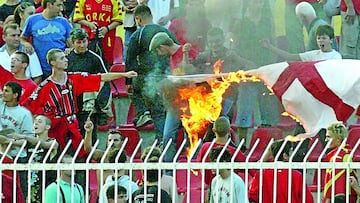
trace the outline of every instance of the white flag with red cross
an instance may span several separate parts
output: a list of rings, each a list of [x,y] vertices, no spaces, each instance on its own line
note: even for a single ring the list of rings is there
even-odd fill
[[[245,73],[259,77],[272,89],[275,95],[279,98],[285,109],[288,113],[298,118],[304,127],[307,134],[313,137],[321,128],[325,128],[331,123],[335,121],[341,121],[346,122],[352,114],[358,107],[360,103],[360,60],[353,60],[348,59],[344,60],[332,60],[313,62],[285,62],[272,64],[248,71]]]

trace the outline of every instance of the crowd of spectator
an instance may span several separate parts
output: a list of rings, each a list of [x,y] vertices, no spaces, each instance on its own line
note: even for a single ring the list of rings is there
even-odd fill
[[[73,1],[52,0],[6,0],[0,7],[0,26],[3,40],[0,50],[0,151],[4,152],[10,143],[11,149],[8,155],[19,163],[27,163],[37,144],[41,150],[37,151],[33,162],[43,162],[45,154],[51,153],[46,162],[54,164],[70,139],[71,147],[60,163],[72,163],[75,152],[79,151],[76,162],[83,162],[92,151],[92,161],[99,163],[105,154],[107,163],[119,163],[119,170],[104,171],[104,181],[99,183],[99,202],[126,202],[131,198],[136,202],[156,202],[160,193],[162,202],[178,202],[180,198],[173,184],[172,171],[143,170],[145,179],[131,180],[127,170],[121,169],[121,163],[127,163],[130,157],[121,149],[124,138],[118,130],[108,131],[107,144],[111,149],[107,155],[102,149],[94,149],[98,126],[106,125],[115,119],[112,109],[111,81],[126,77],[126,88],[136,112],[133,122],[136,129],[153,122],[155,137],[159,143],[158,147],[145,149],[141,157],[142,162],[159,162],[164,145],[171,142],[163,161],[172,162],[177,151],[178,131],[182,128],[181,111],[168,100],[173,99],[174,87],[191,87],[195,84],[172,84],[164,78],[168,75],[213,74],[216,61],[223,60],[220,72],[227,73],[239,70],[248,70],[280,61],[315,61],[347,58],[360,59],[359,30],[360,0],[341,0],[339,10],[341,17],[341,35],[337,37],[331,24],[332,17],[323,8],[323,2],[290,0],[285,0],[285,47],[279,45],[274,28],[274,0],[230,1],[224,3],[225,12],[213,13],[213,4],[222,4],[216,0],[80,0]],[[266,128],[276,126],[280,120],[281,104],[262,82],[232,84],[223,96],[222,109],[218,119],[209,125],[207,135],[214,133],[214,144],[203,142],[193,162],[210,161],[230,162],[241,139],[247,140],[250,128],[257,125]],[[46,171],[45,191],[42,191],[43,176],[37,170],[30,174],[26,171],[19,171],[21,191],[25,197],[29,194],[32,202],[52,202],[58,197],[60,202],[84,202],[86,189],[84,170],[75,174],[70,170],[61,170],[58,178],[53,171]],[[264,171],[248,170],[253,181],[247,189],[241,176],[243,170],[220,169],[217,174],[210,170],[205,170],[205,182],[209,187],[206,200],[210,202],[259,202],[259,187],[271,187],[274,171],[269,169]],[[319,135],[323,142],[332,141],[331,150],[326,156],[327,161],[344,161],[351,149],[343,146],[339,155],[334,157],[347,133],[346,127],[341,123],[333,123]],[[303,179],[301,172],[292,171],[292,202],[302,202],[302,197],[306,197],[305,202],[314,202],[308,190],[302,195],[303,188],[296,188]],[[335,202],[344,202],[346,187],[342,170],[336,170],[337,183]],[[270,147],[273,157],[280,154],[278,161],[288,161],[290,144],[280,150],[283,140]],[[355,170],[351,171],[350,178],[350,202],[355,202],[360,191]],[[325,175],[324,202],[330,202],[333,176],[330,169]],[[109,72],[116,54],[124,55],[125,72]],[[123,53],[114,53],[118,29],[124,29]],[[280,180],[288,180],[288,170],[282,169],[277,173]],[[243,162],[247,159],[244,151],[237,154],[235,162]],[[262,200],[274,199],[272,191],[263,194]],[[277,196],[277,202],[288,202],[287,191],[285,196]],[[308,34],[306,46],[304,42],[303,26]],[[280,186],[271,190],[289,190]],[[26,150],[18,151],[26,143]],[[82,139],[85,145],[78,149]],[[207,85],[197,82],[195,86]],[[231,123],[236,130],[232,132]],[[226,146],[228,139],[233,140]],[[32,179],[30,187],[28,179]]]

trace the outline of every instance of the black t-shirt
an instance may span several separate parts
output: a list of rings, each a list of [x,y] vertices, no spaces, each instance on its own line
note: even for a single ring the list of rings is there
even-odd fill
[[[71,51],[69,55],[67,57],[69,62],[67,71],[70,72],[87,72],[91,74],[104,73],[105,73],[105,71],[103,67],[105,66],[101,60],[98,55],[91,51],[85,51],[87,52],[81,54],[77,54],[73,51]],[[108,70],[106,66],[106,70]]]
[[[67,72],[86,72],[90,74],[106,73],[105,72],[105,68],[107,72],[109,70],[108,69],[103,62],[100,56],[95,53],[92,51],[85,51],[87,52],[81,54],[77,54],[73,51],[72,50],[68,56],[67,55],[68,61],[68,67]],[[79,111],[81,111],[83,106],[83,98],[82,93],[76,100]],[[100,108],[104,105],[102,104],[97,104],[96,108]],[[109,84],[107,83],[106,83],[105,87],[109,88]],[[106,106],[107,101],[108,100],[104,101],[104,102]]]
[[[18,4],[14,5],[10,5],[4,4],[0,6],[0,21],[3,21],[4,22],[7,17],[14,14],[14,11],[16,8],[21,2],[21,0]]]

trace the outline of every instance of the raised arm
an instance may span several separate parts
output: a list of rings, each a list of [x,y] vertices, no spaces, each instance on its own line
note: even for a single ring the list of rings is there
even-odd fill
[[[90,119],[89,117],[85,122],[84,127],[85,131],[84,146],[85,151],[88,153],[92,150],[92,135],[94,126],[91,120]]]
[[[272,52],[286,60],[291,61],[301,61],[300,55],[298,54],[292,54],[286,51],[280,49],[271,44],[269,40],[267,39],[262,39],[260,42],[264,47],[268,49]]]
[[[94,126],[92,122],[89,117],[88,118],[85,122],[84,127],[85,131],[84,146],[84,150],[88,153],[89,153],[93,150],[92,141],[92,135]],[[92,157],[95,161],[99,162],[102,157],[104,153],[102,150],[100,150],[96,149]]]
[[[29,136],[25,135],[17,134],[12,134],[10,135],[13,139],[18,140],[25,140],[32,145],[36,145],[39,141],[40,143],[40,147],[45,149],[49,149],[53,143],[54,141],[55,143],[54,150],[58,149],[59,144],[58,143],[56,140],[57,139],[51,139],[43,140],[36,137]]]

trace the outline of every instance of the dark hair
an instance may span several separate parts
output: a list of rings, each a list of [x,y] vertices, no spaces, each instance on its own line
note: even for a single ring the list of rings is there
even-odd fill
[[[222,116],[218,118],[214,123],[214,127],[213,127],[215,131],[218,136],[223,137],[227,135],[228,133],[229,135],[230,129],[230,122],[228,118],[224,116]]]
[[[285,141],[286,140],[281,139],[281,140],[274,141],[274,142],[271,146],[271,151],[274,158],[275,158],[277,154],[278,154],[281,147]],[[285,146],[281,152],[279,157],[278,160],[279,161],[283,161],[283,157],[282,154],[284,154],[284,153],[289,156],[290,156],[290,150],[292,146],[291,147],[292,143],[289,141],[288,140]]]
[[[115,184],[112,185],[107,189],[106,194],[107,199],[112,199],[116,198],[115,195]],[[127,196],[127,192],[126,188],[122,187],[123,186],[118,185],[118,193],[116,194],[126,194]]]
[[[22,89],[21,85],[15,82],[7,82],[4,86],[11,88],[13,93],[15,94],[19,94],[17,96],[17,100],[18,102],[20,98],[22,93]]]
[[[109,153],[109,163],[114,163],[116,162],[116,158],[120,150],[121,149],[116,148],[112,148]],[[127,159],[126,154],[124,149],[121,153],[121,154],[119,158],[118,163],[125,163]]]
[[[42,0],[42,3],[41,4],[44,9],[48,8],[47,7],[47,3],[49,3],[53,4],[57,1],[55,0]]]
[[[213,149],[211,149],[209,156],[211,161],[214,162],[216,162],[218,157],[219,157],[220,154],[223,149],[223,146],[218,146],[220,147],[217,147]],[[230,162],[231,160],[231,155],[228,149],[225,149],[224,152],[220,158],[219,162]]]
[[[334,39],[334,30],[332,26],[328,25],[319,25],[316,30],[315,35],[316,33],[316,36],[326,35],[329,36],[330,39]]]
[[[162,152],[160,148],[156,147],[151,151],[151,153],[149,157],[148,162],[155,163],[159,162],[159,158],[160,158]],[[159,177],[158,170],[156,169],[149,169],[151,170],[146,170],[147,172],[147,181],[152,182],[157,182]],[[146,157],[150,152],[151,148],[151,146],[148,147],[147,146],[141,156],[142,161],[144,161]]]
[[[116,129],[111,129],[107,132],[110,134],[119,134],[121,137],[122,139],[122,135],[120,131]]]
[[[29,55],[24,52],[20,51],[17,51],[12,54],[15,54],[20,55],[21,61],[23,63],[25,63],[29,65],[30,60]]]
[[[139,5],[135,8],[134,13],[135,18],[137,16],[143,18],[147,18],[152,17],[152,15],[151,11],[149,7],[145,5]]]
[[[8,29],[12,29],[15,30],[20,29],[18,24],[12,23],[8,23],[10,24],[5,24],[3,30],[3,35],[6,36],[7,36],[8,33],[7,32]]]
[[[80,28],[76,28],[72,30],[70,34],[70,37],[73,42],[76,40],[82,40],[86,38],[88,38],[88,34],[87,33],[84,29]]]
[[[14,11],[14,18],[15,24],[16,22],[19,26],[20,25],[21,19],[20,14],[23,13],[24,13],[24,12],[27,7],[34,6],[34,4],[30,2],[23,2],[17,6]]]
[[[150,154],[148,162],[158,162],[162,152],[160,148],[156,147],[151,151],[151,154]],[[141,156],[141,159],[143,162],[150,151],[151,150],[151,146],[144,148],[144,151]]]

